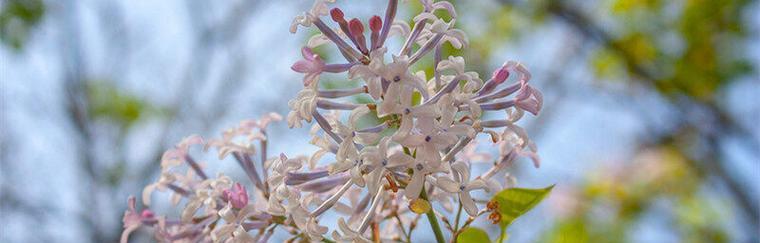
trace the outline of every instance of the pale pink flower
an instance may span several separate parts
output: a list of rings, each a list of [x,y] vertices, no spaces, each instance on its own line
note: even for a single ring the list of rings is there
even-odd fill
[[[515,99],[516,106],[519,108],[529,112],[534,115],[538,115],[542,107],[543,101],[543,97],[541,93],[530,86],[526,84],[519,92]]]
[[[154,213],[148,209],[143,209],[141,213],[138,213],[136,209],[136,200],[133,196],[128,199],[128,208],[125,212],[122,220],[124,229],[121,236],[120,241],[122,243],[127,243],[129,235],[143,225],[150,225],[155,224],[156,220]]]
[[[292,65],[291,69],[299,73],[306,74],[303,80],[304,86],[309,86],[312,82],[316,82],[325,67],[324,61],[308,47],[303,47],[301,51],[302,55],[304,59],[298,61]]]

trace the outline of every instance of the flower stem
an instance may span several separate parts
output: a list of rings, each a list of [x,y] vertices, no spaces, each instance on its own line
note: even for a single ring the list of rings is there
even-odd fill
[[[445,243],[445,239],[444,237],[436,216],[433,209],[431,208],[426,214],[432,229],[435,235],[437,243]],[[424,185],[423,186],[420,197],[424,199],[429,201],[427,195]]]
[[[458,232],[459,228],[459,224],[462,211],[463,207],[461,200],[459,200],[459,204],[457,213],[455,219],[454,232],[455,234]]]
[[[323,237],[322,242],[327,243],[335,243],[335,241],[325,238],[324,239]]]

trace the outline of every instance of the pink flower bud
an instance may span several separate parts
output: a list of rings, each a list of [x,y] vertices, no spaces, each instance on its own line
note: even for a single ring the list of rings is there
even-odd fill
[[[143,209],[142,214],[141,212],[141,216],[144,220],[145,219],[153,218],[155,215],[151,210],[147,209]]]
[[[248,196],[246,191],[244,187],[239,183],[235,183],[232,190],[226,189],[223,191],[223,199],[231,203],[233,208],[240,209],[244,207],[248,204]]]
[[[362,35],[364,31],[364,27],[360,20],[359,20],[356,18],[350,20],[349,25],[350,34],[353,36],[360,36]]]
[[[331,18],[336,22],[344,22],[344,13],[338,8],[333,8],[330,12]]]
[[[500,84],[506,80],[509,76],[509,72],[506,67],[507,66],[502,66],[502,67],[494,71],[492,75],[492,79],[497,85]]]
[[[376,15],[372,17],[371,17],[369,21],[369,26],[372,32],[378,32],[381,30],[382,26],[382,21],[380,17]]]

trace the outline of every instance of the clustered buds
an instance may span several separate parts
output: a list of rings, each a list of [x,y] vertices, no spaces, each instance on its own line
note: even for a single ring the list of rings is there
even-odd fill
[[[478,73],[467,71],[464,58],[457,56],[444,57],[443,46],[448,44],[458,49],[470,44],[463,31],[454,28],[457,16],[453,5],[446,1],[420,0],[425,9],[415,17],[413,29],[403,21],[394,21],[399,0],[389,0],[384,19],[376,15],[368,19],[370,43],[366,41],[364,24],[358,17],[347,21],[342,9],[327,7],[335,0],[315,0],[313,8],[294,19],[291,31],[295,32],[299,26],[316,27],[321,33],[311,38],[308,45],[301,48],[302,59],[294,63],[291,70],[304,74],[303,88],[288,104],[290,111],[285,119],[290,128],[300,128],[304,122],[312,125],[310,142],[318,151],[306,156],[269,155],[267,126],[284,118],[273,113],[256,120],[247,120],[222,133],[221,138],[206,140],[198,136],[190,136],[166,152],[161,162],[161,177],[143,190],[143,204],[148,208],[154,191],[169,192],[172,204],[182,208],[179,219],[170,219],[146,209],[137,214],[133,197],[125,215],[122,242],[136,229],[143,226],[154,228],[156,238],[161,241],[222,242],[265,242],[278,230],[304,241],[370,242],[410,238],[406,234],[416,227],[421,214],[441,218],[451,231],[459,226],[459,216],[453,222],[443,214],[468,214],[467,225],[488,211],[491,223],[499,223],[498,202],[490,201],[485,206],[476,191],[494,193],[513,185],[505,171],[521,156],[530,158],[538,168],[539,162],[535,147],[523,129],[515,124],[527,112],[537,116],[544,102],[541,93],[530,85],[531,73],[521,64],[510,60],[494,71],[488,80],[483,81]],[[207,153],[216,148],[219,159],[232,158],[251,183],[246,186],[221,173],[206,173],[197,153]],[[347,79],[360,81],[358,86],[327,90],[320,86],[320,75],[326,72],[346,75]],[[313,49],[334,46],[346,62],[326,63]],[[433,74],[430,78],[424,71],[414,71],[411,67],[433,52]],[[500,150],[497,157],[478,149],[478,135],[485,135],[484,143]],[[325,227],[323,214],[330,211],[338,215],[335,229]],[[403,45],[392,53],[384,44],[390,37],[401,37]],[[359,103],[347,99],[360,96],[371,102]],[[437,18],[436,11],[447,12],[448,19]],[[321,20],[329,14],[334,28]],[[485,120],[485,112],[495,119]],[[486,171],[476,175],[472,171]],[[473,170],[475,166],[486,170]]]
[[[501,219],[501,215],[499,211],[498,212],[499,205],[497,201],[493,200],[492,200],[487,203],[487,207],[486,208],[488,212],[490,212],[488,219],[492,224],[499,224]]]

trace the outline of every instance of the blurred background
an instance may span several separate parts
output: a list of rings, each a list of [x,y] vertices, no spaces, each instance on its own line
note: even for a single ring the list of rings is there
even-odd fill
[[[468,68],[486,77],[505,60],[520,60],[533,72],[535,86],[543,92],[546,100],[541,116],[520,121],[538,145],[543,161],[540,170],[523,160],[513,171],[520,187],[543,187],[556,183],[555,190],[539,207],[517,221],[510,227],[510,242],[760,242],[760,128],[760,74],[760,4],[756,1],[734,0],[678,0],[508,1],[455,1],[460,18],[456,26],[468,32],[471,45],[466,51],[445,50],[446,54],[465,56]],[[291,17],[309,8],[313,1],[195,0],[135,1],[103,0],[1,0],[0,13],[0,242],[116,242],[121,232],[121,220],[128,195],[139,195],[144,186],[158,177],[160,153],[186,135],[220,136],[220,130],[271,111],[288,114],[287,101],[301,89],[301,76],[290,70],[290,65],[300,58],[300,47],[313,32],[288,33]],[[270,153],[297,154],[315,150],[307,145],[308,129],[289,129],[280,123],[270,133]],[[364,19],[384,13],[385,2],[364,0],[346,7],[348,14]],[[407,21],[421,8],[415,0],[401,6],[399,15]],[[210,163],[210,167],[235,176],[242,176],[230,163]],[[326,80],[325,85],[341,86],[346,80]],[[150,241],[145,231],[134,241]]]

